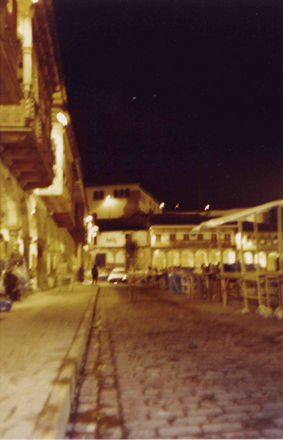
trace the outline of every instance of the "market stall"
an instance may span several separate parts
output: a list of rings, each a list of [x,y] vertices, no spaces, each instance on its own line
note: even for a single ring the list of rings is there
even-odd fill
[[[283,260],[282,225],[282,213],[283,199],[281,199],[250,208],[240,210],[235,213],[206,221],[195,227],[192,232],[199,233],[200,231],[212,229],[217,231],[218,241],[218,245],[220,252],[220,269],[221,289],[223,305],[226,306],[230,295],[233,290],[228,287],[234,284],[234,291],[236,286],[241,295],[244,303],[243,312],[248,312],[250,300],[256,300],[258,305],[257,312],[263,316],[269,316],[273,314],[279,318],[283,318]],[[247,221],[253,223],[253,232],[255,248],[255,255],[258,255],[258,247],[259,243],[258,236],[258,225],[263,221],[258,219],[264,214],[276,209],[277,213],[277,244],[278,258],[276,270],[271,273],[257,264],[255,266],[255,271],[251,272],[246,270],[246,263],[244,259],[243,238],[243,223]],[[237,255],[239,263],[239,271],[234,273],[224,273],[223,254],[221,247],[220,232],[220,226],[231,222],[237,222],[238,232]]]

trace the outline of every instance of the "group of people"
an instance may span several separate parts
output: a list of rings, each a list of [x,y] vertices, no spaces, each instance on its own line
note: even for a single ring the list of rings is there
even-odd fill
[[[0,294],[8,297],[11,301],[15,301],[20,300],[22,293],[27,289],[28,283],[28,273],[24,259],[18,252],[13,252],[5,263],[1,265],[0,278]]]

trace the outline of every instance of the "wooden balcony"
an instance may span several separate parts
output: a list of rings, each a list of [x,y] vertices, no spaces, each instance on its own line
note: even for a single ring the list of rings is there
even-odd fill
[[[35,111],[35,103],[31,96],[28,96],[17,105],[0,105],[0,155],[2,159],[14,175],[23,189],[27,190],[49,186],[52,182],[54,175],[53,171],[54,157],[50,135],[43,121],[43,118],[39,111]]]
[[[53,214],[53,218],[56,223],[58,226],[59,227],[65,228],[71,231],[75,228],[75,221],[74,216],[72,212],[57,212]]]
[[[171,240],[167,242],[156,241],[151,247],[161,249],[181,249],[188,248],[197,249],[201,248],[206,249],[219,249],[219,243],[214,240]],[[235,248],[235,244],[234,244],[229,240],[222,240],[221,243],[221,248]]]

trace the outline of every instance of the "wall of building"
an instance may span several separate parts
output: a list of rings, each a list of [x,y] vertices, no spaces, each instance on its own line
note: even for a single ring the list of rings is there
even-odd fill
[[[160,212],[159,204],[152,196],[147,193],[137,184],[130,184],[126,185],[114,185],[96,186],[86,187],[86,194],[90,211],[93,215],[94,213],[98,219],[105,218],[110,218],[129,217],[139,211],[147,213],[151,212],[156,213]]]
[[[48,288],[59,284],[66,275],[74,274],[82,263],[83,224],[82,219],[85,203],[82,179],[80,172],[79,157],[72,132],[70,117],[67,110],[67,96],[57,48],[55,26],[51,1],[37,2],[29,0],[0,1],[1,42],[0,61],[0,212],[0,272],[12,266],[24,272],[32,287]],[[61,120],[57,119],[61,112]]]

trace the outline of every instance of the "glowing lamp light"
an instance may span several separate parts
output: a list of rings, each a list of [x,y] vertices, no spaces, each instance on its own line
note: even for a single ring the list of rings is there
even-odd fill
[[[204,211],[208,211],[210,208],[210,204],[206,204],[204,208]]]
[[[108,201],[111,199],[111,195],[107,195],[106,198],[107,202]]]
[[[165,203],[163,201],[162,204],[161,202],[159,206],[161,210],[162,209],[165,207]]]
[[[58,112],[56,116],[57,120],[64,126],[67,126],[68,124],[68,120],[67,118],[63,112]]]
[[[34,4],[38,3],[38,0],[32,0],[33,5]]]
[[[84,222],[85,220],[85,224],[86,223],[92,222],[93,218],[90,214],[89,216],[85,217]]]

